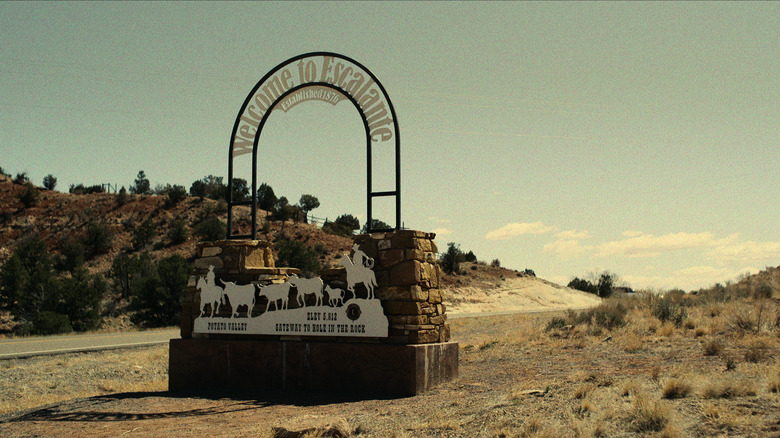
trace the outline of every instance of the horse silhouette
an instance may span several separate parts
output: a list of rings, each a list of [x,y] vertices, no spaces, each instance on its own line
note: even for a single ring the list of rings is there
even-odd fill
[[[340,265],[346,267],[347,281],[347,289],[355,296],[354,286],[357,284],[362,283],[368,291],[367,299],[374,299],[374,287],[377,286],[375,274],[370,268],[360,265],[355,265],[351,259],[345,254],[340,261]],[[373,259],[370,260],[373,264]]]

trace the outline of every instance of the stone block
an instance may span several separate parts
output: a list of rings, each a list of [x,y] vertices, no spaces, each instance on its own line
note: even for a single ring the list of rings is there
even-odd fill
[[[201,257],[211,257],[216,256],[222,253],[222,248],[217,246],[213,246],[209,247],[203,247],[200,254],[198,255]]]
[[[379,262],[382,267],[390,267],[404,261],[404,250],[400,249],[387,249],[379,252]]]
[[[384,301],[382,303],[386,315],[416,315],[426,313],[425,311],[430,308],[429,304],[425,302],[390,301]]]
[[[430,317],[429,322],[430,320],[430,324],[437,325],[442,325],[446,322],[447,318],[447,315],[438,315]]]
[[[432,318],[430,316],[426,315],[408,315],[410,316],[405,316],[406,322],[408,324],[429,324]]]
[[[431,289],[428,291],[429,295],[428,302],[435,304],[441,304],[443,299],[440,289]]]
[[[175,339],[170,341],[169,368],[169,391],[176,393],[224,393],[273,390],[292,391],[320,391],[401,396],[414,396],[457,377],[459,348],[457,342],[410,345],[275,341],[204,339]],[[403,341],[405,337],[397,336],[393,341]]]
[[[439,339],[440,334],[438,329],[433,329],[431,330],[422,330],[418,331],[410,332],[409,336],[410,338],[410,343],[415,344],[424,344],[437,343]]]
[[[416,285],[420,284],[422,280],[421,276],[422,274],[421,265],[420,261],[412,260],[400,263],[392,267],[390,271],[390,283],[395,286],[403,286]]]
[[[207,269],[211,266],[214,266],[215,269],[222,269],[224,267],[222,258],[214,256],[216,257],[207,257],[195,259],[194,264],[195,269]]]

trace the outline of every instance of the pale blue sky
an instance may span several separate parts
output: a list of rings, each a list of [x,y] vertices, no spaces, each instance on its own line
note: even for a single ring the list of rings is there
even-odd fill
[[[0,4],[0,166],[11,173],[26,170],[38,185],[48,172],[58,177],[60,191],[72,183],[129,185],[142,168],[153,182],[186,185],[208,174],[226,175],[230,133],[240,106],[258,80],[273,67],[291,57],[311,51],[331,51],[356,59],[378,76],[395,106],[401,133],[403,218],[406,227],[437,232],[440,249],[453,240],[488,262],[496,257],[507,267],[534,269],[539,276],[563,283],[596,270],[611,269],[636,288],[699,288],[780,262],[780,3],[713,3],[484,3],[319,3],[58,3],[4,2]],[[286,113],[274,112],[261,138],[260,179],[295,202],[303,192],[317,195],[323,204],[314,214],[332,218],[347,212],[365,219],[365,140],[357,111],[346,102],[334,107],[321,102],[307,102]]]

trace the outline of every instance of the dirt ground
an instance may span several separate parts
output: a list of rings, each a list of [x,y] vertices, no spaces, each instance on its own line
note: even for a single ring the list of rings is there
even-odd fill
[[[415,397],[367,400],[355,395],[318,395],[294,393],[266,393],[240,397],[176,397],[166,392],[164,378],[167,365],[167,347],[7,361],[2,367],[2,392],[6,402],[10,393],[23,400],[25,393],[40,391],[54,394],[59,387],[65,394],[77,387],[98,395],[71,399],[0,416],[0,437],[50,436],[273,436],[273,428],[301,420],[325,423],[342,420],[353,436],[377,437],[612,436],[780,436],[780,371],[776,351],[756,362],[742,359],[745,342],[726,343],[716,356],[702,350],[703,335],[696,330],[659,327],[637,339],[631,338],[649,322],[636,316],[637,324],[610,331],[564,327],[546,331],[550,320],[563,312],[485,316],[452,320],[453,338],[460,343],[460,378]],[[683,389],[669,397],[668,387],[675,382],[684,382]],[[778,346],[775,335],[767,340],[770,349]],[[725,385],[732,389],[718,393]]]

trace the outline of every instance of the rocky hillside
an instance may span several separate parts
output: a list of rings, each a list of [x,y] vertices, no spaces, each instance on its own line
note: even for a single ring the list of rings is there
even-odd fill
[[[77,240],[85,235],[88,225],[96,223],[109,227],[113,235],[112,242],[108,251],[87,261],[88,268],[94,272],[104,272],[110,268],[113,258],[123,252],[134,252],[133,237],[137,228],[150,219],[154,233],[145,249],[155,259],[177,254],[189,259],[194,258],[196,242],[201,238],[195,234],[195,227],[204,220],[214,216],[226,223],[227,218],[225,202],[189,197],[172,206],[166,196],[125,194],[124,199],[121,195],[104,193],[77,195],[57,192],[35,187],[37,199],[27,207],[20,199],[26,189],[25,185],[15,183],[8,177],[0,176],[0,264],[4,263],[12,253],[19,240],[28,234],[36,234],[46,242],[50,252],[57,253],[68,240]],[[259,234],[258,239],[274,242],[283,239],[298,240],[313,248],[317,248],[321,266],[326,267],[334,264],[334,260],[351,249],[351,239],[322,232],[318,227],[302,223],[271,221],[266,231]],[[187,238],[183,243],[172,243],[169,235],[174,224],[178,219],[183,219]],[[249,208],[234,210],[234,224],[244,231],[249,230]],[[260,210],[258,224],[261,230],[266,212]]]

